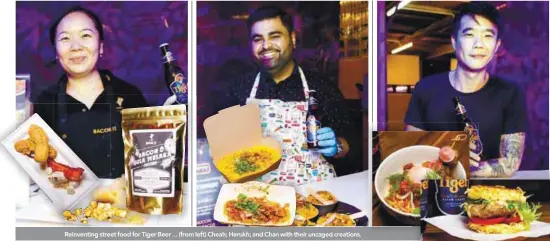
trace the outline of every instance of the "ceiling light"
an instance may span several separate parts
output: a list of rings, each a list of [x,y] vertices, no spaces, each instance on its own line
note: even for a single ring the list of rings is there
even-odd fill
[[[406,44],[396,48],[391,51],[391,54],[395,54],[407,49],[413,46],[413,44],[414,43],[410,42]]]
[[[411,2],[411,0],[404,0],[398,3],[400,4],[397,5],[397,9],[401,9],[407,5],[407,4]]]
[[[389,17],[393,15],[396,11],[396,7],[395,6],[393,7],[389,10],[387,12],[387,17]]]
[[[497,10],[500,10],[508,6],[507,5],[505,2],[504,4],[502,4],[496,7]]]

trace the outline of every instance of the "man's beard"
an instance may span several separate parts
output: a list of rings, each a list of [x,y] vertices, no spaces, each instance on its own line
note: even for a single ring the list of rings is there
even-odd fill
[[[258,60],[260,67],[271,74],[275,74],[283,70],[286,66],[290,64],[292,57],[284,58],[286,57],[279,56],[279,58],[275,59],[267,60],[267,64],[266,61],[262,60]]]
[[[270,48],[259,52],[258,56],[262,56],[264,53],[269,52],[277,52],[275,53],[279,56],[278,57],[273,59],[267,60],[262,60],[262,57],[259,57],[257,60],[260,67],[271,74],[275,74],[281,71],[292,61],[293,49],[294,49],[292,44],[287,45],[287,51],[285,51],[286,54],[289,50],[290,55],[288,57],[281,54],[284,52],[281,49],[277,48]]]
[[[260,63],[263,68],[269,71],[277,70],[281,63],[280,64],[280,59],[272,59],[270,60],[260,60]]]

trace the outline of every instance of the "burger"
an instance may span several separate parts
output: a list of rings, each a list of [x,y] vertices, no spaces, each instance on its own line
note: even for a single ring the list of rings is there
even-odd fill
[[[463,206],[468,218],[468,228],[477,232],[491,234],[509,234],[529,230],[532,222],[538,219],[541,214],[536,212],[541,206],[527,203],[527,198],[519,187],[515,189],[510,189],[503,186],[494,186],[472,185],[467,192],[467,199]]]

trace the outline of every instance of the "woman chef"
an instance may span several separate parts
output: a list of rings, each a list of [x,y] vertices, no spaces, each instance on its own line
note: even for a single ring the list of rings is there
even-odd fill
[[[103,44],[104,36],[102,24],[97,15],[86,9],[79,7],[75,7],[63,14],[53,24],[50,29],[50,40],[55,49],[57,61],[65,72],[56,84],[43,91],[34,102],[35,111],[49,124],[66,143],[91,169],[99,178],[113,178],[120,177],[124,172],[124,162],[120,111],[124,108],[147,107],[147,103],[141,92],[134,86],[118,78],[107,70],[99,70],[97,65],[103,54]]]

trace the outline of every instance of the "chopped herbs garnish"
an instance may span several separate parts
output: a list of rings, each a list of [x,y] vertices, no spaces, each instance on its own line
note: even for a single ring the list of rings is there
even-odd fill
[[[394,192],[399,190],[400,186],[400,182],[404,180],[405,176],[405,174],[399,173],[395,173],[397,174],[393,174],[386,178],[387,179],[389,180],[391,187],[390,192],[387,194],[389,195]]]
[[[416,207],[418,208],[413,209],[412,213],[415,214],[420,214],[420,210],[421,212],[420,208]]]
[[[272,186],[270,185],[266,185],[266,187],[261,189],[261,191],[267,194],[269,194],[269,188]]]
[[[399,182],[403,180],[405,175],[402,173],[397,173],[393,174],[387,177],[386,179],[390,180],[390,182],[395,181],[399,181]]]
[[[235,207],[238,209],[247,211],[254,214],[257,214],[258,209],[260,205],[247,198],[247,196],[243,194],[239,194],[237,203]]]
[[[240,159],[235,162],[235,170],[237,174],[243,174],[248,172],[252,172],[258,169],[258,166],[251,162],[247,160],[243,159]]]

